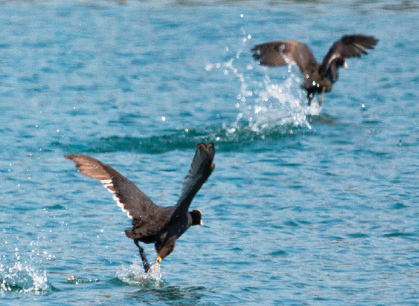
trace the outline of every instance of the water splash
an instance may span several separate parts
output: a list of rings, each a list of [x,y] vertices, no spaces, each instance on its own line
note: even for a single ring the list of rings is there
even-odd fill
[[[159,154],[174,150],[190,149],[200,142],[214,142],[224,150],[237,151],[245,144],[260,140],[276,140],[293,135],[300,130],[307,134],[313,132],[310,123],[314,119],[309,115],[318,115],[321,109],[315,101],[308,107],[305,93],[300,86],[301,82],[300,73],[295,66],[289,65],[287,74],[285,69],[271,69],[260,67],[250,56],[250,46],[251,35],[247,35],[243,32],[244,37],[239,48],[226,48],[229,53],[224,62],[206,63],[205,70],[209,72],[213,71],[222,73],[221,81],[233,77],[240,82],[236,100],[231,101],[237,110],[237,115],[221,125],[217,123],[203,127],[195,128],[166,129],[159,134],[146,137],[112,135],[95,139],[73,139],[67,143],[60,139],[50,143],[54,147],[59,147],[67,152],[104,153],[121,151],[138,152],[144,152],[152,154]],[[268,77],[268,70],[270,75],[279,76],[285,72],[285,76],[279,77]],[[230,54],[232,49],[236,49],[235,54]]]
[[[0,292],[12,291],[15,292],[35,292],[37,293],[51,290],[52,288],[48,283],[47,275],[45,270],[41,268],[37,268],[25,262],[16,262],[13,266],[4,268],[2,264],[0,267]]]
[[[261,78],[259,70],[274,71],[268,68],[259,67],[257,72],[254,68],[255,62],[247,56],[242,57],[243,50],[250,50],[249,42],[251,38],[250,34],[246,35],[243,30],[244,37],[243,40],[243,45],[232,58],[223,63],[207,64],[205,68],[208,72],[214,69],[222,69],[224,75],[233,75],[238,78],[241,84],[235,105],[238,110],[236,121],[228,128],[228,132],[232,134],[237,132],[241,129],[249,129],[255,133],[262,134],[267,131],[276,129],[279,127],[285,127],[283,132],[286,133],[290,131],[290,127],[303,127],[311,129],[311,126],[307,118],[308,115],[318,115],[320,111],[320,107],[315,102],[308,108],[306,94],[300,87],[302,80],[298,75],[300,74],[297,68],[290,64],[288,66],[288,74],[284,76],[281,80],[272,80],[266,73]],[[272,74],[280,75],[280,70],[274,70],[278,72]]]
[[[74,285],[83,284],[96,283],[100,281],[99,279],[95,278],[86,278],[84,277],[71,275],[71,276],[67,278],[67,283],[70,284],[76,284]]]
[[[139,264],[139,262],[135,262],[128,266],[123,265],[118,269],[116,275],[118,279],[124,283],[131,285],[143,285],[155,287],[161,287],[164,283],[162,279],[162,273],[159,265],[147,273],[144,272],[142,264]]]
[[[282,79],[282,82],[277,83],[271,80],[266,74],[261,81],[254,80],[255,76],[252,74],[240,73],[233,67],[233,62],[229,62],[226,66],[236,72],[241,84],[241,90],[237,97],[238,101],[235,106],[240,111],[233,126],[234,129],[243,121],[247,122],[250,129],[255,132],[262,133],[267,129],[280,125],[280,126],[291,125],[295,127],[305,126],[310,129],[311,127],[307,120],[308,110],[304,93],[300,88],[301,80],[292,73],[287,77]],[[249,65],[247,69],[250,71],[254,68]],[[289,72],[293,68],[289,65]]]
[[[233,128],[240,126],[240,122],[246,122],[251,130],[258,133],[262,133],[266,130],[278,126],[283,126],[290,125],[294,127],[304,126],[310,129],[311,127],[307,120],[308,108],[300,102],[305,101],[305,97],[299,87],[299,79],[293,76],[286,79],[281,83],[277,84],[271,81],[269,77],[265,76],[261,82],[256,82],[243,84],[242,91],[237,97],[239,101],[236,105],[240,112],[237,116],[236,121],[233,125]],[[250,92],[250,85],[253,85]],[[244,87],[247,90],[243,91]]]

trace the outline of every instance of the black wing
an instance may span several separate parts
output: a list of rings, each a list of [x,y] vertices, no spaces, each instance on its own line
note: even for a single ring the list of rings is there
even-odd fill
[[[312,74],[317,67],[317,63],[312,52],[306,44],[294,41],[274,41],[255,46],[252,50],[254,59],[258,61],[262,65],[271,66],[271,67],[288,65],[289,64],[296,64],[303,74]]]
[[[193,160],[189,171],[185,178],[181,192],[180,197],[168,221],[169,222],[174,216],[186,213],[194,197],[211,174],[216,165],[212,163],[215,153],[214,144],[212,143],[207,144],[203,143],[199,143]]]
[[[117,204],[123,211],[127,213],[128,217],[136,219],[146,215],[148,210],[154,210],[161,207],[156,205],[140,190],[130,181],[118,172],[109,166],[91,157],[84,155],[69,155],[64,157],[75,162],[78,169],[81,173],[92,178],[99,180],[109,192],[113,193],[113,197]]]
[[[320,68],[320,74],[324,76],[327,72],[331,65],[335,60],[339,61],[343,63],[346,58],[355,57],[360,57],[367,54],[367,49],[373,49],[379,40],[372,36],[368,36],[360,34],[354,35],[348,35],[344,36],[339,40],[334,43],[327,54],[324,58]]]

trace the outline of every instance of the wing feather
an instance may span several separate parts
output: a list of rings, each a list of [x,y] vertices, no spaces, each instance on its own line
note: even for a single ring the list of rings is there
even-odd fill
[[[252,48],[253,57],[262,65],[274,67],[277,66],[282,66],[292,64],[296,64],[303,74],[312,73],[312,70],[317,68],[317,63],[312,52],[306,44],[295,41],[272,41],[274,42],[269,42],[258,45]]]
[[[374,37],[360,34],[356,34],[354,35],[347,35],[336,41],[329,50],[327,54],[324,58],[321,65],[320,70],[321,75],[325,75],[334,61],[336,60],[344,62],[346,58],[357,57],[368,54],[367,49],[373,49],[379,40]]]
[[[206,181],[211,174],[216,165],[212,163],[215,153],[214,144],[212,143],[207,144],[203,143],[199,143],[193,160],[189,171],[184,180],[183,186],[182,188],[180,197],[168,221],[169,222],[174,216],[185,213],[187,212],[193,199],[202,186]]]
[[[113,198],[124,213],[125,211],[129,218],[139,219],[143,216],[146,215],[148,210],[159,208],[161,208],[156,205],[133,183],[111,167],[91,157],[84,155],[67,155],[66,158],[75,162],[76,166],[80,173],[95,179],[99,180],[108,191],[113,194]]]

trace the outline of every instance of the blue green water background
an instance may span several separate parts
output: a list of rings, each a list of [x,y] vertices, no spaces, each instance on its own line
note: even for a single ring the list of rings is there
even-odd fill
[[[2,200],[0,207],[0,305],[407,305],[419,305],[419,189],[418,185],[419,147],[419,37],[417,29],[419,10],[416,1],[164,1],[1,1],[0,5],[0,170]],[[136,183],[157,205],[175,205],[197,143],[203,141],[216,143],[215,171],[191,205],[202,210],[205,227],[193,227],[178,240],[175,251],[162,262],[160,276],[143,281],[137,248],[122,232],[131,224],[99,182],[80,175],[63,155],[82,152],[108,163]],[[249,52],[253,45],[271,40],[298,40],[308,44],[319,61],[337,38],[350,33],[372,34],[381,40],[375,49],[361,59],[348,59],[349,69],[340,71],[340,79],[326,96],[323,108],[305,106],[305,95],[299,88],[302,77],[296,68],[269,69],[256,65]],[[156,257],[152,244],[145,248],[150,261]]]

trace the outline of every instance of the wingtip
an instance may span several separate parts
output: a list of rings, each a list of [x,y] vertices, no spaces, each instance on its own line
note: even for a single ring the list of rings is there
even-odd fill
[[[207,144],[203,142],[196,144],[197,150],[202,150],[202,149],[209,152],[211,151],[215,152],[215,146],[213,142],[210,142]]]
[[[355,39],[358,39],[362,40],[364,44],[366,44],[365,48],[373,49],[375,45],[379,42],[379,39],[372,35],[360,34],[352,34],[348,35],[344,35],[341,39],[344,41]]]
[[[253,53],[252,54],[253,59],[260,64],[261,55],[259,50],[252,50]]]
[[[256,45],[252,47],[251,50],[253,52],[258,52],[259,50],[259,46],[261,45]]]
[[[71,154],[69,155],[64,155],[65,158],[71,160],[73,160],[74,162],[75,158],[83,156],[80,154]]]
[[[213,142],[210,142],[207,144],[203,142],[198,144],[197,145],[197,150],[202,151],[202,150],[206,152],[211,159],[213,159],[215,154],[215,146]]]
[[[260,45],[258,45],[254,46],[251,50],[253,59],[256,61],[259,61],[261,57],[261,54]]]
[[[65,158],[69,160],[73,160],[74,162],[74,158],[77,156],[75,154],[72,154],[68,155],[64,155],[64,159]]]

